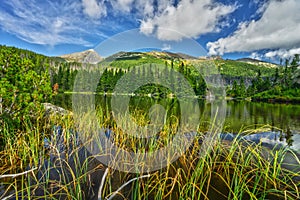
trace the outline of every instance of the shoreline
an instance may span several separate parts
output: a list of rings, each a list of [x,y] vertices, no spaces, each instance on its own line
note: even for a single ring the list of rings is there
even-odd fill
[[[251,97],[241,98],[236,98],[228,96],[226,96],[225,99],[227,101],[240,101],[257,102],[261,102],[273,104],[275,103],[282,104],[300,104],[300,98],[297,97],[293,98],[287,98],[280,96],[272,98]],[[68,94],[66,95],[77,94],[87,94],[109,96],[113,96],[117,95],[122,96],[130,96],[143,97],[158,98],[160,97],[156,95],[146,94],[137,94],[131,93],[133,94],[128,94],[123,93],[121,94],[111,93],[107,93],[87,92],[78,92],[66,91],[64,92],[58,93],[55,95]],[[207,100],[219,100],[220,98],[218,97],[210,98],[210,96],[191,96],[190,98],[200,99]],[[173,94],[169,95],[163,96],[171,99],[175,97],[174,96]]]

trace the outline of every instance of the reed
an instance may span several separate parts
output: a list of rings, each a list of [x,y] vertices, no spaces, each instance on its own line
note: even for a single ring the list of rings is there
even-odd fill
[[[296,154],[284,148],[267,149],[260,144],[248,143],[237,138],[232,141],[217,140],[211,150],[205,155],[199,156],[201,145],[198,141],[203,139],[204,134],[198,131],[192,147],[176,161],[164,168],[148,174],[132,174],[113,170],[106,167],[94,160],[94,155],[85,154],[85,156],[79,153],[80,146],[74,133],[75,127],[71,116],[57,119],[45,120],[39,119],[34,126],[28,121],[24,121],[24,132],[14,132],[4,127],[2,137],[4,145],[0,153],[1,160],[0,171],[0,179],[3,190],[0,194],[0,200],[12,196],[22,199],[37,199],[42,197],[52,199],[58,198],[71,199],[86,199],[93,192],[97,190],[97,194],[93,194],[93,199],[162,199],[290,199],[300,199],[300,189],[299,172],[283,168],[285,154],[291,156],[300,164]],[[156,137],[145,140],[134,137],[127,134],[113,122],[104,119],[99,122],[103,126],[111,126],[113,141],[120,147],[134,152],[139,151],[143,152],[156,150],[169,143],[172,139],[179,121],[175,116],[171,116],[172,120],[171,126],[164,126]],[[58,146],[52,143],[51,152],[55,152],[57,165],[53,166],[49,161],[42,179],[37,178],[37,173],[39,169],[15,176],[7,177],[6,174],[15,174],[27,171],[35,167],[40,167],[43,162],[49,158],[49,152],[44,146],[44,138],[53,137],[53,127],[59,124],[63,129],[62,138],[57,138],[56,142],[62,139],[65,149],[72,149],[63,156]],[[123,122],[127,127],[127,132],[136,130],[128,124],[126,118],[131,116],[126,115]],[[98,190],[93,189],[90,183],[93,178],[98,180]],[[139,124],[150,124],[146,117],[139,117]],[[53,179],[52,173],[58,170],[59,181]],[[248,130],[238,134],[260,132],[256,129]],[[42,196],[37,196],[35,191],[39,189],[43,192]],[[83,125],[92,124],[93,122],[85,121]],[[93,177],[96,172],[98,177]],[[101,191],[98,195],[99,187]]]

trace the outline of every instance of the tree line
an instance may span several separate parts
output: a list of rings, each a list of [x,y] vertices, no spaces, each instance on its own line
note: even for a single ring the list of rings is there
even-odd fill
[[[300,87],[299,79],[300,75],[298,67],[300,62],[299,56],[297,53],[290,62],[289,58],[285,60],[285,66],[277,67],[274,71],[274,73],[270,76],[263,77],[260,70],[258,70],[257,75],[254,79],[253,77],[251,84],[248,86],[246,85],[243,77],[241,77],[239,81],[235,80],[232,85],[227,87],[227,95],[236,98],[242,98],[251,97],[255,100],[272,100],[270,99],[277,100],[293,100],[298,101],[300,96],[299,85]]]
[[[135,81],[135,84],[143,85],[145,81],[140,79],[136,80],[139,77],[147,77],[151,74],[156,73],[156,75],[167,80],[169,84],[174,87],[178,87],[178,81],[174,79],[173,71],[177,71],[185,77],[189,84],[193,89],[196,95],[201,96],[205,95],[206,91],[206,85],[204,79],[196,73],[192,66],[187,65],[182,62],[165,61],[163,65],[159,62],[150,64],[141,64],[140,66],[136,67],[128,62],[133,62],[132,60],[125,62],[123,59],[122,62],[115,62],[110,66],[102,66],[100,65],[93,70],[88,70],[91,68],[86,66],[80,68],[81,74],[87,74],[77,78],[78,70],[70,70],[70,63],[64,63],[60,65],[59,69],[53,72],[51,83],[54,91],[59,92],[73,91],[75,77],[78,85],[89,85],[94,84],[89,82],[88,78],[83,78],[89,76],[89,73],[98,74],[98,83],[95,91],[98,93],[113,93],[114,89],[120,78],[127,75],[131,75],[131,81]],[[157,84],[150,84],[138,89],[135,93],[158,93],[161,95],[166,95],[171,92]],[[136,82],[140,80],[140,83]]]

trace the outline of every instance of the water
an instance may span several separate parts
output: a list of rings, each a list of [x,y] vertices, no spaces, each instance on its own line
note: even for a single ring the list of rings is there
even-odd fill
[[[231,141],[236,137],[238,132],[245,132],[257,129],[258,131],[252,133],[239,136],[241,140],[258,144],[258,142],[269,149],[280,147],[287,147],[300,155],[300,105],[286,104],[275,104],[260,102],[236,101],[226,101],[226,114],[223,128],[220,132],[220,137],[227,141]],[[128,107],[132,118],[138,121],[141,117],[151,118],[149,111],[157,104],[161,105],[167,112],[167,118],[171,118],[168,123],[172,124],[172,116],[176,116],[180,119],[182,112],[186,112],[192,116],[195,114],[195,108],[199,106],[199,127],[198,131],[203,132],[208,131],[212,118],[211,114],[213,103],[205,100],[193,99],[189,105],[185,105],[183,111],[179,101],[175,99],[164,98],[164,99],[134,96],[130,98]],[[96,107],[101,111],[102,121],[108,122],[108,126],[115,125],[115,121],[112,109],[112,96],[95,96]],[[208,190],[208,195],[209,199],[227,199],[226,197],[229,192],[227,187],[219,177],[213,175],[211,185]],[[299,168],[298,162],[292,153],[288,152],[285,156],[282,165],[283,168],[293,171],[298,172]],[[60,95],[55,98],[54,103],[72,111],[72,95]],[[263,150],[262,155],[267,157],[271,155],[269,162],[272,162],[272,153]],[[126,103],[120,97],[117,105]],[[300,177],[295,177],[295,180],[300,180]],[[275,197],[270,197],[270,199],[278,199]],[[147,123],[138,125],[147,125]],[[221,196],[219,192],[223,193]]]
[[[227,101],[226,106],[226,116],[222,133],[231,133],[235,134],[241,131],[251,130],[263,127],[269,128],[261,132],[267,131],[272,132],[276,135],[279,134],[278,142],[286,142],[288,145],[293,146],[300,152],[300,105],[290,104],[275,104],[260,102],[236,101]],[[134,110],[138,110],[147,117],[152,106],[158,104],[167,110],[167,116],[170,117],[172,115],[180,116],[182,110],[180,110],[180,102],[175,99],[155,99],[148,97],[139,97],[135,96],[130,98],[129,105],[129,110],[133,113]],[[184,108],[184,112],[192,113],[193,116],[196,105],[199,106],[200,114],[199,119],[200,131],[205,132],[209,127],[211,120],[211,103],[204,100],[195,100],[190,101],[193,103]],[[96,95],[95,100],[96,108],[100,108],[103,116],[103,120],[108,120],[113,121],[112,108],[111,103],[112,97],[110,96]],[[72,110],[72,94],[59,94],[54,99],[54,104],[55,104],[69,110]],[[138,118],[139,116],[132,115],[133,118]],[[122,104],[122,97],[119,103]]]

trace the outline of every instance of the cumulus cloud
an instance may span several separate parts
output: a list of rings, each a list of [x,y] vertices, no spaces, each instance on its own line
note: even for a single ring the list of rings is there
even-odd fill
[[[135,17],[139,18],[143,17],[142,18],[149,16],[153,16],[153,14],[156,9],[154,4],[155,4],[156,1],[160,8],[161,5],[159,5],[161,0],[113,0],[108,2],[110,3],[110,4],[113,9],[113,13],[111,14],[117,15],[121,13],[122,14],[129,14],[132,16],[134,12]],[[163,0],[165,2],[169,2],[164,0]]]
[[[251,52],[250,58],[258,60],[262,60],[262,58],[261,54],[257,53],[258,52],[253,52],[252,54]]]
[[[233,12],[237,9],[237,5],[224,5],[220,3],[216,3],[212,0],[193,1],[187,0],[182,0],[176,5],[167,1],[162,1],[162,5],[158,4],[159,5],[158,10],[152,17],[148,17],[142,20],[140,27],[142,33],[145,27],[149,27],[153,30],[150,33],[155,33],[158,39],[165,40],[180,40],[184,37],[192,38],[196,38],[202,34],[213,32],[218,32],[223,23],[220,23],[223,18]],[[147,28],[145,34],[149,34],[149,28],[148,30]],[[169,31],[167,30],[174,30],[179,33]]]
[[[189,0],[116,0],[109,1],[105,0],[68,0],[60,1],[44,0],[46,1],[32,0],[25,1],[19,0],[2,0],[0,8],[0,28],[5,31],[15,35],[25,41],[32,43],[46,45],[69,44],[76,44],[88,46],[93,46],[90,41],[91,37],[108,37],[104,34],[109,26],[110,30],[117,32],[124,29],[123,25],[119,23],[117,19],[121,19],[126,13],[133,16],[125,20],[130,20],[136,23],[136,19],[141,19],[139,26],[141,32],[147,34],[155,34],[159,39],[166,40],[181,40],[183,37],[194,38],[206,33],[220,31],[222,27],[227,26],[225,18],[237,9],[237,5],[225,5],[212,0],[191,1]],[[169,31],[170,29],[175,31]]]
[[[134,1],[135,0],[115,0],[110,2],[115,9],[120,10],[124,12],[130,12],[131,10],[134,6],[132,5]]]
[[[236,31],[231,35],[213,42],[209,42],[207,45],[210,55],[214,55],[218,54],[221,55],[225,53],[236,52],[248,52],[257,51],[265,49],[271,49],[278,50],[277,54],[282,51],[277,49],[287,49],[286,51],[299,48],[300,46],[300,39],[299,35],[300,31],[300,1],[296,0],[274,1],[276,0],[265,3],[266,7],[260,19],[241,23]],[[266,57],[272,55],[271,51]]]
[[[142,21],[140,27],[140,32],[141,32],[146,35],[151,35],[149,34],[153,33],[154,29],[154,25],[149,21]]]
[[[276,58],[282,58],[287,59],[292,57],[296,54],[300,54],[300,48],[294,48],[292,49],[287,50],[285,49],[281,49],[273,51],[268,52],[263,55],[267,58],[275,59]]]
[[[167,51],[171,50],[171,45],[169,44],[163,44],[163,47],[160,49],[163,51]]]
[[[94,19],[98,19],[103,16],[106,16],[107,12],[106,11],[106,7],[103,0],[97,2],[97,0],[82,0],[83,10],[84,8],[84,13],[86,14],[90,17]]]

